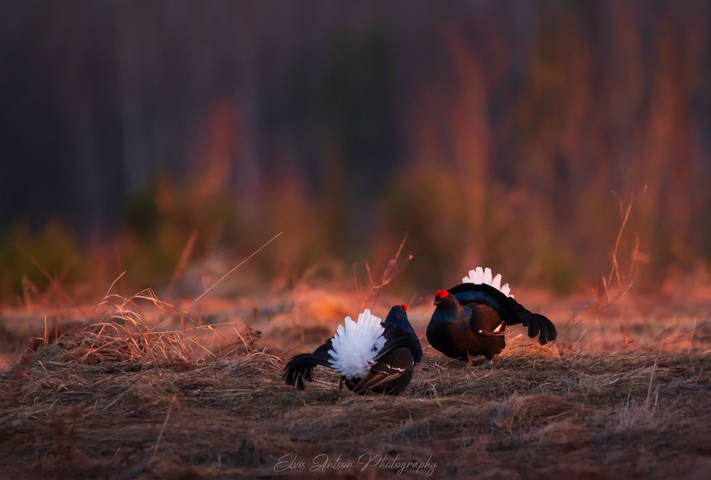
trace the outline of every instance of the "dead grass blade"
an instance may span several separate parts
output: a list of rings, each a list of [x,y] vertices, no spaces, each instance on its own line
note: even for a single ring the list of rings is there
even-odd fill
[[[168,410],[165,418],[158,435],[152,455],[151,460],[157,453],[163,436],[166,428],[175,402],[177,397],[178,396],[174,394],[169,404]]]

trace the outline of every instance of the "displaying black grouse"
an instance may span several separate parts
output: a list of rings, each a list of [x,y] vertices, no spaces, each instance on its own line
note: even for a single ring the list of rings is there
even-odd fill
[[[412,377],[414,365],[421,361],[422,355],[421,345],[406,315],[407,309],[406,305],[398,305],[392,307],[383,323],[367,309],[359,315],[358,321],[354,322],[350,317],[345,317],[345,325],[339,325],[336,334],[312,353],[296,355],[285,366],[283,376],[287,384],[294,385],[300,390],[304,390],[304,380],[313,381],[313,368],[318,365],[329,367],[341,374],[341,380],[351,390],[357,393],[369,392],[396,395],[405,390]]]
[[[539,337],[539,343],[544,344],[555,339],[557,334],[555,327],[549,319],[542,315],[530,312],[516,301],[510,291],[508,284],[501,286],[501,274],[492,277],[491,268],[478,267],[461,280],[464,282],[448,290],[437,290],[434,302],[436,307],[426,332],[428,341],[434,348],[450,357],[466,360],[473,356],[483,355],[489,361],[505,347],[505,328],[510,325],[519,324],[528,327],[528,335],[532,338]]]

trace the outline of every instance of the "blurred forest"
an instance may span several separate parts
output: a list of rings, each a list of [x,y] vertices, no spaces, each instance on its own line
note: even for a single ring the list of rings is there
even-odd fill
[[[285,235],[253,262],[266,280],[281,271],[296,279],[314,265],[337,261],[349,276],[352,264],[383,265],[408,233],[406,251],[415,255],[406,275],[411,283],[432,289],[452,282],[477,263],[501,269],[512,282],[536,283],[563,293],[598,283],[610,268],[610,253],[628,207],[632,208],[619,247],[621,269],[654,281],[679,273],[705,271],[711,263],[711,3],[705,0],[655,1],[357,1],[37,1],[4,1],[0,23],[0,155],[0,291],[6,298],[48,285],[45,271],[68,285],[102,274],[109,282],[125,269],[138,285],[157,286],[170,280],[187,249],[194,261],[223,251],[230,258],[243,257],[279,231]]]

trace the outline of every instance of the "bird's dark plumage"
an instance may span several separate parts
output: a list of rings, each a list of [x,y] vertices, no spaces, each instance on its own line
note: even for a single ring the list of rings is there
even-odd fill
[[[383,329],[384,345],[379,350],[366,374],[360,377],[342,375],[342,379],[349,389],[357,393],[369,392],[396,395],[402,392],[410,382],[415,364],[421,361],[422,353],[420,342],[407,318],[405,304],[392,307],[385,321],[381,323]],[[285,366],[283,376],[287,384],[294,385],[300,390],[304,390],[304,380],[313,382],[313,368],[319,365],[335,369],[333,359],[329,351],[333,351],[334,336],[312,353],[296,355]]]
[[[500,277],[494,286],[484,283],[462,283],[446,291],[441,290],[437,291],[435,301],[436,307],[427,329],[427,339],[433,347],[450,357],[466,360],[471,356],[483,355],[489,360],[502,351],[505,345],[505,328],[510,325],[521,324],[528,328],[528,335],[532,338],[538,337],[540,343],[544,344],[555,339],[557,334],[555,327],[549,319],[542,315],[530,312],[510,296],[501,291],[498,286],[500,282]],[[488,270],[488,282],[492,275]],[[508,285],[505,290],[508,294]]]
[[[353,385],[352,390],[357,393],[362,393],[369,392],[397,395],[403,392],[411,380],[415,363],[415,356],[410,348],[402,346],[394,349],[383,355],[371,369],[368,375]]]

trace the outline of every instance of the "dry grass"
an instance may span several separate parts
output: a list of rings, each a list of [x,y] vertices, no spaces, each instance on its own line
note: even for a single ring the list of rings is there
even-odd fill
[[[604,311],[581,300],[558,300],[533,292],[520,294],[557,321],[561,335],[555,344],[541,348],[511,328],[508,347],[492,369],[482,364],[464,366],[425,347],[425,358],[403,397],[362,397],[338,389],[338,377],[321,369],[305,392],[297,392],[283,384],[279,374],[285,358],[295,352],[310,349],[327,336],[344,309],[357,309],[360,301],[353,296],[305,290],[264,300],[204,303],[203,310],[188,316],[181,307],[160,302],[148,291],[128,299],[110,294],[89,312],[91,319],[54,339],[44,330],[41,313],[25,313],[36,322],[38,343],[0,376],[0,468],[8,478],[209,478],[307,476],[313,463],[329,458],[323,476],[379,478],[393,476],[456,478],[706,478],[711,471],[711,322],[704,297],[680,304],[627,296]],[[418,332],[423,332],[431,306],[411,307],[411,317]],[[377,461],[379,455],[388,455],[387,461],[364,468],[359,462]],[[293,460],[286,472],[274,472],[288,460]],[[428,466],[405,464],[430,459]],[[375,307],[380,311],[389,300],[382,299]]]

